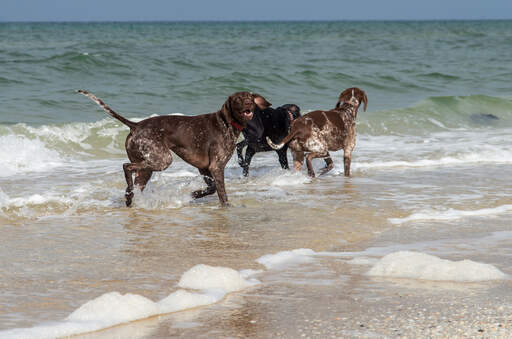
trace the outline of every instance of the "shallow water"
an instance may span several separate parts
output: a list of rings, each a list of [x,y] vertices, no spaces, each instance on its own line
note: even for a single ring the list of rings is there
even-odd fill
[[[511,255],[512,176],[511,163],[512,105],[505,56],[510,55],[511,21],[495,22],[351,23],[46,24],[0,24],[0,79],[0,155],[4,165],[0,175],[0,222],[3,244],[0,249],[1,289],[0,330],[59,324],[74,327],[64,319],[84,304],[112,291],[136,294],[157,303],[175,291],[182,275],[197,264],[255,270],[249,277],[260,280],[258,285],[228,294],[215,304],[131,323],[84,337],[163,338],[170,336],[244,336],[248,337],[299,336],[307,320],[347,317],[344,328],[333,327],[332,332],[358,336],[350,322],[365,316],[364,305],[382,310],[391,303],[393,293],[407,290],[409,303],[428,298],[464,305],[498,299],[493,305],[507,305],[510,279],[463,283],[369,277],[364,274],[385,255],[399,251],[417,251],[453,261],[466,259],[492,265],[509,276]],[[310,180],[304,172],[281,171],[274,153],[258,153],[253,160],[249,177],[244,179],[234,157],[226,169],[226,188],[232,207],[220,208],[216,195],[191,202],[190,193],[204,184],[196,169],[177,159],[167,171],[155,174],[144,193],[137,192],[133,208],[124,207],[123,146],[127,129],[101,112],[94,104],[71,92],[78,88],[90,89],[121,113],[136,120],[155,114],[212,112],[219,108],[226,96],[239,89],[257,90],[277,105],[295,101],[304,112],[332,106],[341,89],[357,85],[369,93],[369,111],[359,113],[357,145],[353,155],[351,178],[342,176],[343,152],[333,153],[336,168],[325,176]],[[312,249],[273,269],[256,262],[260,257],[298,249]],[[361,44],[353,56],[343,52],[355,43]],[[73,333],[88,332],[75,326]],[[353,308],[341,317],[343,307]],[[85,329],[97,328],[86,322]]]

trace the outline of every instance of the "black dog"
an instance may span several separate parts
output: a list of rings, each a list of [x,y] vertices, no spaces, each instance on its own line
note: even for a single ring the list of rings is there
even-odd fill
[[[275,109],[270,107],[263,110],[256,106],[253,117],[246,125],[242,132],[244,139],[236,145],[239,165],[243,168],[243,175],[248,177],[249,167],[252,158],[256,152],[260,152],[273,151],[266,141],[266,137],[270,137],[273,140],[282,140],[289,132],[294,120],[300,117],[300,109],[297,105],[291,104],[286,104]],[[288,169],[287,150],[287,144],[284,147],[276,151],[278,155],[280,164],[283,169]],[[244,146],[247,146],[244,159],[242,153]]]

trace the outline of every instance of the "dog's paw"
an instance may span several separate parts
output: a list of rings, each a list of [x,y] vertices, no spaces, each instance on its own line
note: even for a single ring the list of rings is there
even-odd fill
[[[132,205],[132,201],[134,194],[133,192],[128,192],[125,194],[126,202],[126,206],[129,207]]]

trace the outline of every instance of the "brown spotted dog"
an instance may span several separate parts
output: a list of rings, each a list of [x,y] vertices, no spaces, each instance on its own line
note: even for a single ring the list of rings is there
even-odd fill
[[[352,153],[356,143],[356,121],[358,109],[364,101],[364,112],[366,109],[368,100],[364,91],[355,87],[349,88],[342,92],[334,109],[325,111],[323,110],[312,111],[295,120],[290,132],[282,141],[281,143],[276,145],[267,136],[267,141],[270,146],[275,149],[279,149],[287,143],[292,152],[294,160],[294,170],[300,170],[304,160],[305,153],[307,153],[306,158],[308,173],[311,177],[315,177],[315,173],[311,161],[315,158],[325,158],[326,166],[322,170],[320,175],[327,173],[335,166],[328,151],[333,151],[344,150],[344,172],[345,176],[350,176],[350,169]]]
[[[142,192],[154,171],[162,171],[169,167],[173,160],[171,150],[185,161],[198,169],[207,185],[206,189],[193,192],[191,196],[195,199],[217,192],[221,205],[227,205],[228,198],[225,191],[224,180],[224,169],[232,155],[238,138],[241,132],[253,115],[255,104],[264,109],[270,105],[262,96],[247,92],[238,92],[228,97],[221,109],[214,113],[191,116],[161,116],[153,117],[137,122],[131,121],[119,115],[94,95],[84,90],[77,91],[88,97],[102,107],[108,114],[117,119],[130,128],[130,132],[126,138],[125,147],[130,162],[123,165],[127,187],[125,196],[127,207],[132,203],[134,182]],[[131,177],[135,173],[135,180]]]

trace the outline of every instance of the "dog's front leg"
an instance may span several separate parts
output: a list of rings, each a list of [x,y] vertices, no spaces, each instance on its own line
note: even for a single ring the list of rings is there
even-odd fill
[[[345,149],[344,152],[344,175],[347,177],[351,176],[350,175],[351,157],[352,150],[350,149]]]
[[[252,158],[256,152],[251,146],[249,146],[246,148],[245,159],[243,169],[243,174],[246,178],[247,177],[249,172],[249,168]]]
[[[238,160],[239,165],[243,168],[245,167],[245,164],[242,152],[243,152],[243,148],[248,145],[247,139],[246,141],[245,139],[240,142],[236,144],[236,145]]]
[[[219,200],[222,206],[229,206],[227,195],[225,190],[224,179],[224,167],[220,168],[209,169],[213,177],[217,189],[217,193],[219,198]]]
[[[207,185],[207,188],[203,190],[199,190],[195,191],[192,193],[192,197],[195,199],[201,198],[208,195],[215,193],[216,189],[216,185],[214,180],[209,170],[205,169],[199,169],[200,174],[203,175],[203,179]]]
[[[278,154],[279,162],[283,170],[284,169],[289,169],[287,155],[287,151],[288,147],[286,146],[285,146],[279,150],[276,150],[277,154]]]

